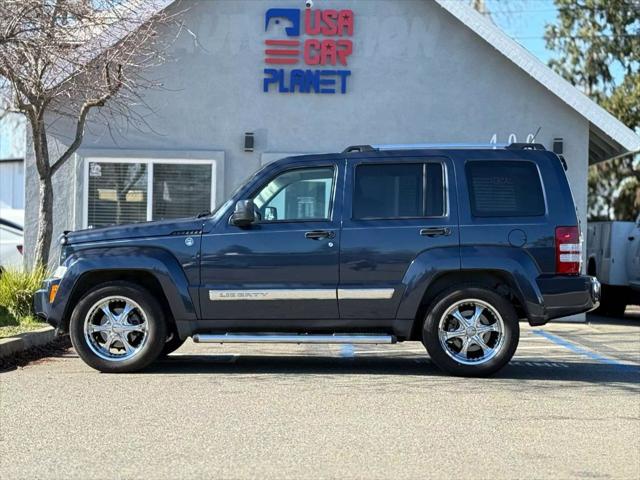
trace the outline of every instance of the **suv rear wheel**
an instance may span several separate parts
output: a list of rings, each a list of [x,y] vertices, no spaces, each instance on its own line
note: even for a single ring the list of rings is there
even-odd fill
[[[493,374],[509,362],[516,350],[519,339],[519,325],[517,315],[513,306],[509,301],[494,291],[479,287],[472,286],[447,290],[436,298],[424,321],[423,332],[423,342],[433,362],[443,370],[454,375],[467,376],[485,376]]]
[[[110,282],[95,288],[82,298],[74,308],[70,322],[70,336],[74,347],[79,356],[90,366],[102,372],[131,372],[145,368],[159,356],[164,347],[167,336],[167,329],[164,316],[159,304],[149,292],[137,285],[126,282]]]

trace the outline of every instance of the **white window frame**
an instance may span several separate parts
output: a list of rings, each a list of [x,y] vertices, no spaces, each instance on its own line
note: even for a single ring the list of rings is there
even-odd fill
[[[212,170],[211,181],[211,201],[210,209],[213,211],[215,207],[216,197],[217,161],[210,159],[185,159],[173,158],[169,159],[149,158],[125,158],[103,157],[87,157],[84,159],[83,202],[83,228],[88,228],[89,178],[89,165],[91,162],[98,163],[116,163],[145,164],[147,167],[147,198],[146,221],[152,221],[153,197],[153,168],[154,164],[206,165],[210,165]]]

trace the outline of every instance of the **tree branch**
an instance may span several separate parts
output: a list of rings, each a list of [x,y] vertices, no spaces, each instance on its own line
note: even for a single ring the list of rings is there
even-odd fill
[[[139,168],[135,173],[133,177],[130,182],[126,185],[124,187],[121,193],[125,195],[131,190],[140,179],[142,176],[146,171],[145,169],[141,168]]]
[[[76,131],[74,140],[71,144],[59,158],[51,167],[51,175],[54,175],[57,170],[70,158],[72,154],[76,152],[83,140],[86,121],[87,116],[91,109],[95,107],[102,107],[112,97],[119,91],[123,84],[122,77],[122,65],[118,64],[116,78],[112,80],[108,63],[105,66],[105,78],[108,88],[107,93],[98,98],[86,100],[81,107],[76,126]]]

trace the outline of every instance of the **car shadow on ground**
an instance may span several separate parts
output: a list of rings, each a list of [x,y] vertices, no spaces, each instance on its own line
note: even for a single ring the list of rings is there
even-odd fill
[[[51,342],[45,345],[33,347],[18,353],[8,358],[0,358],[0,374],[16,370],[16,369],[27,365],[45,361],[52,358],[58,358],[67,354],[71,346],[70,340],[68,336],[57,337]]]
[[[640,307],[633,306],[627,308],[625,315],[622,317],[612,317],[601,315],[596,312],[588,313],[586,316],[588,324],[608,324],[613,325],[636,326],[640,327]]]
[[[306,356],[212,355],[199,355],[183,354],[168,357],[153,364],[142,373],[147,374],[193,374],[292,375],[320,375],[351,374],[356,375],[445,376],[428,358],[391,356],[387,357],[368,357],[364,356],[349,358],[314,356]],[[514,360],[492,378],[509,379],[588,382],[601,384],[622,383],[640,385],[640,366],[591,362],[524,361]]]

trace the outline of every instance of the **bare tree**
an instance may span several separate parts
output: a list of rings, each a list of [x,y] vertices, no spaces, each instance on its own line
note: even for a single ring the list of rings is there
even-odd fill
[[[146,71],[164,61],[168,35],[160,35],[160,31],[176,19],[163,10],[171,1],[165,0],[0,0],[0,109],[25,114],[30,128],[39,182],[39,215],[34,264],[47,266],[53,230],[53,198],[52,177],[78,149],[83,140],[87,117],[93,110],[106,122],[113,118],[124,119],[130,124],[144,124],[144,118],[134,106],[144,106],[142,90],[160,85],[144,76]],[[75,135],[56,158],[51,158],[48,126],[60,119],[75,122]]]

